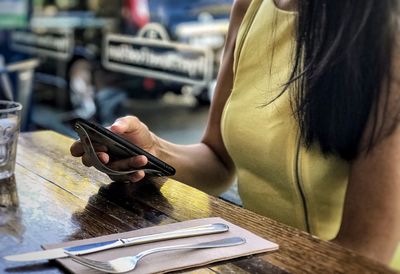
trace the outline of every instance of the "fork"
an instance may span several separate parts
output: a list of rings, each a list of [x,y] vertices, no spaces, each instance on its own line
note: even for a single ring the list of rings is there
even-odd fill
[[[243,238],[239,237],[231,237],[218,240],[193,244],[185,244],[169,246],[154,248],[143,251],[134,256],[123,257],[108,261],[99,261],[77,256],[70,253],[66,252],[72,259],[74,261],[87,267],[95,269],[103,272],[112,273],[122,273],[134,270],[139,260],[146,256],[154,253],[184,249],[201,249],[223,247],[233,246],[243,244],[247,241]]]

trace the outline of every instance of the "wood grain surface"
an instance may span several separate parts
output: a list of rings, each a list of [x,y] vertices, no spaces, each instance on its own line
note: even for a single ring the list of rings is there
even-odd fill
[[[211,265],[198,269],[194,269],[181,273],[396,273],[385,266],[354,253],[330,242],[323,241],[306,233],[282,224],[211,196],[183,184],[170,180],[163,182],[154,182],[146,181],[134,184],[112,183],[108,177],[92,168],[85,168],[79,160],[70,156],[69,147],[74,140],[50,131],[41,131],[21,134],[19,139],[16,172],[15,177],[0,183],[0,273],[64,273],[65,271],[56,262],[18,263],[5,261],[2,257],[6,255],[39,250],[41,244],[47,244],[99,236],[153,226],[206,217],[221,217],[258,235],[279,244],[281,249],[272,253],[250,256]]]

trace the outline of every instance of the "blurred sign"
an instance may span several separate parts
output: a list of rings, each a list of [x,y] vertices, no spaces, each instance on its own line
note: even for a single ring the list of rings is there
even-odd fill
[[[28,0],[0,0],[0,29],[5,28],[18,28],[27,26],[28,16]]]
[[[74,44],[72,32],[68,31],[57,31],[47,30],[44,32],[38,32],[23,30],[19,30],[11,32],[11,49],[22,52],[39,56],[43,56],[50,57],[63,60],[68,59],[72,57],[73,48]]]
[[[196,47],[186,44],[172,42],[165,40],[165,35],[155,35],[154,30],[146,32],[152,35],[147,38],[144,31],[140,32],[138,37],[112,34],[106,36],[104,48],[103,61],[104,66],[108,69],[135,75],[189,84],[202,85],[206,84],[212,80],[213,60],[213,52],[209,49]]]

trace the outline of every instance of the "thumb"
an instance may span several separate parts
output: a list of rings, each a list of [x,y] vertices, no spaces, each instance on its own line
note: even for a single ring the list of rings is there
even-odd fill
[[[127,117],[120,118],[115,121],[113,125],[111,125],[111,130],[116,133],[119,134],[133,133],[138,132],[141,126],[141,122],[140,121],[137,117],[131,116],[125,116]]]
[[[115,121],[110,127],[111,131],[112,131],[118,134],[121,134],[125,132],[127,127],[123,121],[120,121],[119,119]]]

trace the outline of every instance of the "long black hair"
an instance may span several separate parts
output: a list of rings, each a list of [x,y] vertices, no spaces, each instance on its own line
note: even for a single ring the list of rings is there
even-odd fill
[[[398,0],[298,0],[298,15],[294,67],[287,87],[292,84],[296,86],[293,96],[292,105],[299,123],[302,138],[308,147],[313,143],[318,142],[323,152],[329,154],[336,154],[345,159],[351,160],[358,156],[360,143],[368,121],[372,121],[372,129],[368,137],[367,152],[382,135],[383,122],[379,122],[378,116],[382,108],[385,113],[391,91],[389,83],[392,77],[393,53],[397,32],[397,22]],[[397,119],[390,119],[390,128],[394,128]]]

